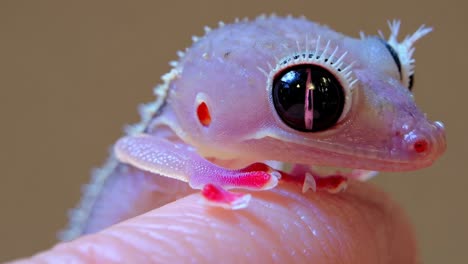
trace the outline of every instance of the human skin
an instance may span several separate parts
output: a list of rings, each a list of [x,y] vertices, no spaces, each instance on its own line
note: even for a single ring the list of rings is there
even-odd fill
[[[255,192],[248,208],[240,210],[227,210],[209,206],[203,203],[200,194],[191,194],[174,202],[113,226],[95,234],[84,236],[73,241],[59,244],[47,251],[39,253],[31,258],[14,261],[12,263],[197,263],[396,263],[419,263],[416,243],[412,229],[402,209],[386,194],[371,184],[351,181],[346,191],[335,195],[322,192],[302,194],[297,185],[284,183],[270,191]]]

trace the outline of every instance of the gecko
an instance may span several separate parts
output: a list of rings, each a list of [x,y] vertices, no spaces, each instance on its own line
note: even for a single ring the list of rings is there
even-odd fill
[[[284,181],[296,182],[303,190],[339,192],[345,189],[348,179],[365,180],[380,171],[409,171],[429,166],[444,153],[446,146],[444,125],[438,121],[432,123],[416,105],[412,93],[415,61],[413,57],[416,41],[430,32],[431,28],[422,26],[414,33],[399,41],[400,21],[389,22],[390,33],[387,39],[381,31],[375,35],[360,34],[357,38],[347,36],[304,18],[269,16],[262,15],[252,20],[237,20],[231,24],[220,23],[215,30],[205,26],[205,36],[193,38],[193,46],[178,52],[179,60],[170,62],[171,70],[162,77],[162,83],[154,88],[155,100],[139,107],[141,122],[127,127],[125,135],[114,144],[107,162],[93,173],[91,182],[84,187],[82,199],[76,209],[71,210],[69,226],[61,235],[62,240],[69,240],[84,234],[91,233],[177,199],[177,194],[199,189],[207,204],[230,209],[246,208],[251,197],[250,191],[269,190]],[[351,169],[347,172],[324,173],[317,169],[324,166]],[[147,204],[144,197],[160,194],[159,204]],[[244,194],[230,189],[248,190]]]

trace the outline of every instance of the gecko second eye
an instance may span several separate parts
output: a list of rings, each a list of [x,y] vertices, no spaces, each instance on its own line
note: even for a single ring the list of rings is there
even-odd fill
[[[385,40],[383,39],[379,39],[382,41],[394,60],[397,67],[400,75],[400,79],[403,79],[402,66],[402,64],[398,54],[394,48]],[[408,78],[408,88],[411,92],[413,86],[414,80],[414,74],[410,74]]]
[[[272,91],[272,96],[275,109],[282,120],[290,127],[296,130],[308,132],[315,132],[325,130],[335,125],[340,118],[344,108],[345,100],[345,94],[342,86],[336,77],[328,70],[318,65],[307,64],[297,65],[287,68],[280,72],[274,77]]]

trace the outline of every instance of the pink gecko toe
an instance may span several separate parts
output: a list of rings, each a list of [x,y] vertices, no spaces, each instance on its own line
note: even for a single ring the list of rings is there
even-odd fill
[[[325,190],[331,193],[337,193],[341,191],[346,189],[347,185],[347,178],[343,176],[339,175],[332,175],[330,176],[323,177],[319,177],[315,176],[314,178],[317,186],[317,189],[321,190]]]
[[[282,173],[282,180],[288,182],[292,182],[302,184],[302,192],[304,193],[311,189],[312,191],[323,190],[327,191],[331,193],[337,193],[345,189],[346,189],[348,179],[345,174],[341,174],[323,175],[313,170],[309,167],[304,165],[296,165],[292,170],[290,174]]]
[[[227,209],[235,210],[239,209],[246,208],[251,198],[251,194],[246,194],[230,192],[226,190],[219,186],[212,184],[206,184],[202,190],[201,193],[205,200],[209,205],[220,207]]]

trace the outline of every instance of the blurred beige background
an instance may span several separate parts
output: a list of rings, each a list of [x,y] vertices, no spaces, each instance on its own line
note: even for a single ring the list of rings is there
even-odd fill
[[[153,99],[151,88],[160,81],[160,76],[169,70],[168,61],[176,58],[175,51],[190,45],[192,34],[202,35],[204,25],[215,26],[219,20],[230,22],[236,17],[254,17],[262,13],[305,15],[312,20],[327,24],[337,30],[356,37],[360,29],[373,34],[380,28],[387,32],[386,20],[396,18],[403,19],[403,33],[411,33],[423,23],[434,26],[435,31],[417,45],[417,58],[415,93],[418,105],[434,120],[443,120],[447,127],[449,144],[447,154],[432,167],[418,172],[385,174],[374,181],[394,196],[407,210],[415,226],[425,263],[462,263],[466,256],[468,214],[467,209],[468,163],[467,80],[468,44],[466,6],[460,6],[456,0],[411,2],[405,0],[381,1],[344,1],[340,3],[329,1],[258,1],[254,3],[250,0],[222,2],[142,1],[12,1],[0,0],[0,7],[0,217],[0,261],[27,255],[48,248],[56,242],[56,233],[66,224],[66,210],[76,205],[80,194],[80,186],[88,181],[90,168],[100,165],[106,157],[108,147],[120,136],[123,125],[137,120],[136,105]]]

